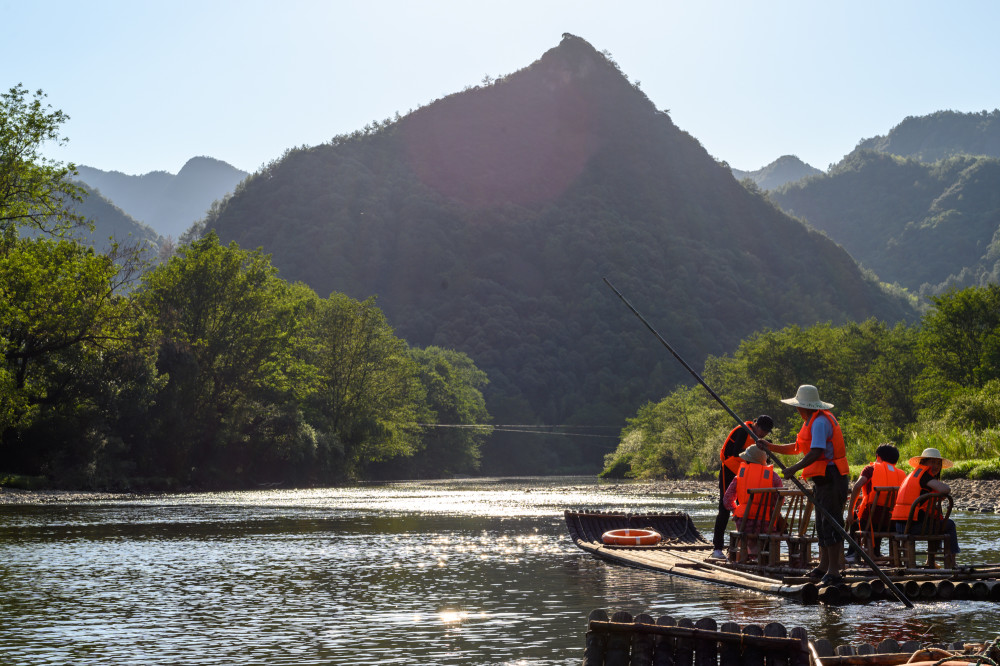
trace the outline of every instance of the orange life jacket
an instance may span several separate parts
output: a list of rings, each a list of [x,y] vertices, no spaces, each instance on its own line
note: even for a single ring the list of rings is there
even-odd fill
[[[731,456],[727,458],[725,455],[726,445],[738,430],[743,430],[743,426],[737,426],[731,430],[724,443],[720,452],[720,461],[722,465],[730,470],[734,474],[738,473],[740,465],[744,462],[737,456]],[[748,434],[743,449],[744,450],[754,443],[755,445],[755,440]],[[746,426],[752,429],[753,425],[753,421],[746,421]]]
[[[848,463],[846,457],[846,449],[841,429],[833,414],[827,410],[813,410],[811,417],[803,425],[796,438],[796,453],[804,455],[810,451],[812,440],[811,427],[816,418],[821,414],[827,417],[831,425],[831,440],[834,450],[834,462],[840,474],[847,476],[849,472]],[[828,461],[824,455],[802,470],[802,477],[806,479],[816,476],[825,476]]]
[[[891,516],[892,520],[906,521],[909,516],[911,506],[914,502],[925,490],[921,488],[920,480],[923,475],[929,473],[929,467],[922,465],[918,465],[904,480],[897,495],[897,500]]]
[[[751,509],[749,490],[759,488],[773,488],[773,465],[752,464],[741,460],[741,466],[736,476],[737,490],[736,505],[734,509],[734,515],[741,518],[745,515],[758,519],[765,520],[770,519],[770,501],[759,510],[755,507]],[[754,503],[762,501],[761,497],[756,497]]]
[[[860,518],[868,506],[872,505],[875,501],[875,487],[899,487],[907,477],[906,473],[891,464],[877,458],[873,465],[873,473],[869,484],[861,488],[861,495],[856,507],[855,515]],[[881,496],[878,501],[880,506],[886,506],[887,497]]]

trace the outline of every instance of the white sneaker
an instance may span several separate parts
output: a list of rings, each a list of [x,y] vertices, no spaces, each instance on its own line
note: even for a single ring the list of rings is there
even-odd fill
[[[723,554],[722,551],[718,550],[714,550],[711,556],[712,559],[726,559],[726,555]]]

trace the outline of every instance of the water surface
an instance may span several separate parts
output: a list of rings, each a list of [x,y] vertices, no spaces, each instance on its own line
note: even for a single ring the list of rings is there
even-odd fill
[[[998,632],[995,603],[965,601],[918,603],[912,611],[891,600],[860,606],[802,606],[793,601],[607,564],[577,549],[569,539],[561,512],[567,508],[688,511],[703,534],[710,535],[716,502],[704,495],[624,496],[586,477],[405,483],[333,489],[178,495],[35,505],[0,505],[0,660],[6,664],[580,664],[587,614],[595,608],[745,623],[778,621],[839,643],[877,642],[887,637],[927,641],[994,638]],[[1000,562],[996,537],[1000,516],[957,513],[963,549],[958,562]]]

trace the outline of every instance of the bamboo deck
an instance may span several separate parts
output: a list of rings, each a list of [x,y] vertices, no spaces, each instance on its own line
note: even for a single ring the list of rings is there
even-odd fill
[[[807,570],[785,566],[771,567],[708,561],[713,547],[700,533],[686,513],[639,514],[567,511],[565,517],[570,535],[578,547],[600,559],[677,576],[785,597],[804,603],[864,603],[885,598],[888,593],[885,584],[869,570],[859,567],[848,570],[844,583],[836,586],[821,586],[805,577]],[[885,570],[891,580],[913,601],[940,599],[967,599],[1000,602],[1000,565],[980,565],[947,570],[937,569],[905,569]],[[624,528],[654,529],[664,537],[657,546],[615,546],[602,543],[601,537],[605,531]]]
[[[980,643],[922,644],[912,641],[901,643],[888,638],[877,645],[843,645],[835,648],[825,639],[812,639],[802,627],[788,628],[774,621],[763,626],[751,624],[742,627],[729,621],[720,625],[712,618],[694,620],[662,616],[656,619],[645,613],[633,617],[627,612],[620,611],[610,615],[600,608],[589,615],[583,666],[651,666],[655,664],[733,666],[884,666],[909,665],[996,663],[1000,657],[999,638]]]

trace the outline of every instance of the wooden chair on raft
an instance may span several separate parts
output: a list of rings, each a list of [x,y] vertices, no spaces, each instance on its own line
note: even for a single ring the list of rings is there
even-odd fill
[[[816,540],[811,527],[812,504],[802,491],[795,489],[761,488],[748,490],[750,508],[740,529],[730,533],[729,556],[730,561],[746,563],[754,561],[749,550],[755,539],[758,546],[756,562],[768,566],[782,566],[782,544],[784,544],[788,554],[786,564],[794,568],[809,568],[811,560],[812,545]]]
[[[874,496],[871,510],[859,521],[853,511],[855,496],[851,498],[849,505],[852,509],[848,518],[846,530],[853,535],[857,531],[857,540],[862,549],[875,561],[886,563],[890,562],[890,557],[881,555],[877,545],[883,540],[890,542],[896,534],[889,516],[895,504],[899,488],[895,486],[881,486],[873,488]],[[874,507],[883,507],[884,511],[876,511]]]
[[[901,532],[895,531],[890,533],[890,564],[895,567],[917,568],[917,554],[926,554],[926,566],[935,567],[937,553],[941,553],[945,568],[955,569],[955,554],[951,552],[950,536],[944,531],[944,523],[950,516],[954,501],[950,494],[934,493],[927,493],[918,497],[911,506],[908,517]]]

